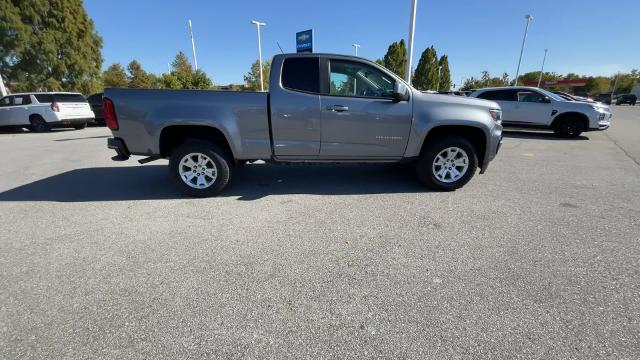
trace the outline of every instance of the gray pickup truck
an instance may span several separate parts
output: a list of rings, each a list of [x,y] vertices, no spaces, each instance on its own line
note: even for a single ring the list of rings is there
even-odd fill
[[[244,163],[259,160],[288,163],[293,162],[407,162],[415,165],[418,178],[428,187],[437,190],[454,190],[466,184],[479,169],[482,174],[498,152],[502,140],[501,109],[495,102],[448,95],[423,93],[413,88],[391,72],[375,63],[361,58],[328,54],[283,54],[274,56],[271,67],[269,92],[248,92],[177,90],[106,89],[103,106],[105,121],[114,136],[108,140],[108,147],[118,152],[113,160],[126,160],[131,155],[147,156],[141,163],[163,158],[169,159],[170,175],[181,190],[192,196],[203,197],[217,195],[229,183],[234,167]]]

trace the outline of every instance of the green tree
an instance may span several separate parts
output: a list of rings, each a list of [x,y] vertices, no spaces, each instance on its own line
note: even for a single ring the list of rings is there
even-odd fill
[[[124,69],[121,64],[117,63],[113,63],[104,71],[102,76],[103,82],[104,87],[108,87],[123,88],[128,86],[128,81],[127,76]]]
[[[186,56],[183,52],[179,52],[171,64],[171,72],[162,74],[160,82],[163,87],[173,89],[208,89],[213,86],[212,82],[202,70],[194,71]]]
[[[404,79],[406,73],[407,53],[405,43],[402,38],[399,42],[395,42],[390,45],[386,54],[383,59],[383,66],[393,72],[397,75]]]
[[[156,88],[158,84],[157,83],[156,78],[154,74],[148,73],[143,69],[140,63],[136,60],[132,60],[127,66],[128,76],[127,76],[129,88]]]
[[[423,51],[412,79],[412,83],[417,89],[424,90],[436,90],[438,79],[438,72],[437,55],[433,45]]]
[[[438,89],[442,91],[449,91],[452,85],[451,78],[450,70],[448,60],[448,56],[443,54],[438,63],[440,68],[439,85]]]
[[[0,0],[0,71],[13,86],[12,91],[57,90],[80,91],[87,93],[99,90],[102,59],[101,53],[102,39],[95,31],[93,21],[88,17],[81,0]]]
[[[251,70],[244,76],[245,88],[249,90],[258,91],[261,89],[260,82],[259,64],[259,60],[256,60],[251,66]],[[267,60],[267,61],[263,63],[263,70],[264,88],[266,91],[269,87],[269,80],[270,72],[271,60]]]
[[[612,85],[611,79],[607,77],[601,76],[591,77],[587,80],[586,86],[585,84],[585,89],[589,94],[606,92]]]

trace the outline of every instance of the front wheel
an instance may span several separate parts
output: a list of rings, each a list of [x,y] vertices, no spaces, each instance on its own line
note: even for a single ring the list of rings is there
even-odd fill
[[[87,123],[83,123],[81,124],[75,125],[72,127],[76,130],[78,130],[85,129],[87,127]]]
[[[197,141],[193,140],[186,143],[177,148],[170,157],[169,167],[170,175],[180,190],[189,196],[198,197],[209,197],[217,195],[226,187],[230,180],[231,176],[231,169],[230,162],[224,152],[214,144],[206,141]]]
[[[584,130],[583,122],[578,119],[572,118],[564,118],[556,121],[553,127],[553,130],[556,135],[563,138],[577,138]]]
[[[474,176],[478,166],[478,156],[475,148],[469,141],[462,137],[456,136],[447,136],[427,145],[416,164],[416,169],[419,180],[428,187],[435,190],[446,191],[452,191],[462,187]]]

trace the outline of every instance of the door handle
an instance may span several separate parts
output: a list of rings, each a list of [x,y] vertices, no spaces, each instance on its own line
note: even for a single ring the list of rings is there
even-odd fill
[[[339,105],[335,105],[333,106],[329,106],[328,105],[327,110],[331,111],[340,112],[345,112],[349,110],[348,106]]]

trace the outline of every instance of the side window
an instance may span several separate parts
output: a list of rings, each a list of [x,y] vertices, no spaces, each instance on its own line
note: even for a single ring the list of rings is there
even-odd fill
[[[493,90],[491,91],[487,91],[479,95],[478,94],[478,98],[489,100],[498,101],[517,101],[516,93],[512,90]]]
[[[518,101],[521,102],[544,103],[546,102],[545,96],[537,92],[531,91],[522,91],[518,92]]]
[[[392,77],[373,67],[363,63],[353,61],[341,60],[330,60],[330,95],[340,96],[361,97],[369,97],[390,98],[393,96],[393,92],[395,81]]]
[[[288,89],[307,92],[319,93],[319,57],[294,57],[285,59],[282,70],[282,86]]]
[[[24,105],[31,104],[31,99],[29,95],[20,95],[14,97],[14,105]]]
[[[12,98],[14,97],[10,96],[7,96],[0,99],[0,107],[2,107],[11,106],[13,103]]]
[[[36,99],[39,103],[52,103],[53,101],[53,96],[50,94],[34,94],[34,95]]]

